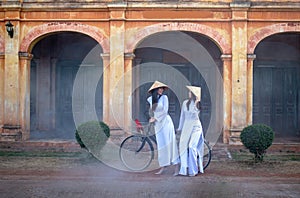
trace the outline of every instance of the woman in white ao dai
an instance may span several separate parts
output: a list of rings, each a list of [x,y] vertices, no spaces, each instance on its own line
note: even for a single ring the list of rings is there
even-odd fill
[[[199,117],[200,109],[201,87],[188,86],[186,87],[190,90],[189,95],[189,99],[183,102],[182,107],[179,124],[178,131],[181,131],[181,135],[179,144],[180,158],[180,169],[179,174],[182,175],[196,176],[199,171],[203,174],[203,166],[202,162],[203,158],[204,139],[202,126]]]
[[[161,167],[160,171],[155,174],[161,174],[166,166],[178,164],[179,162],[179,158],[178,149],[176,141],[175,130],[173,122],[168,112],[169,104],[168,97],[162,94],[166,85],[157,81],[156,81],[149,90],[152,95],[146,100],[150,103],[150,108],[153,112],[153,114],[149,121],[150,123],[154,121],[154,126],[157,144],[158,154],[158,162],[160,167]],[[175,174],[179,174],[176,171],[176,166],[175,169]]]

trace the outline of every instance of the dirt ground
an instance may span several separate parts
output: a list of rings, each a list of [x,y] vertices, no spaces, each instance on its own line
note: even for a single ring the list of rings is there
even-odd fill
[[[82,197],[159,197],[245,197],[300,197],[300,162],[298,156],[290,155],[287,157],[272,155],[264,160],[265,162],[258,164],[254,164],[248,155],[234,154],[234,159],[220,160],[214,159],[204,173],[195,177],[177,176],[172,176],[174,167],[170,167],[161,175],[154,175],[155,171],[135,173],[120,170],[110,167],[94,158],[85,151],[77,153],[37,153],[29,155],[25,153],[17,154],[4,152],[0,157],[0,191],[1,197]]]

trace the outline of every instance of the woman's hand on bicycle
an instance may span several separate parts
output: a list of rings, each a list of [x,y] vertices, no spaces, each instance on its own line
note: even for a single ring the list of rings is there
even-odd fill
[[[149,123],[153,123],[157,120],[153,117],[152,117],[149,119]]]

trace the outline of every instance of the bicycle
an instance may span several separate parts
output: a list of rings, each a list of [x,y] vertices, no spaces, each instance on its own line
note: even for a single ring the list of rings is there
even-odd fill
[[[148,168],[154,158],[154,147],[152,141],[155,145],[157,144],[153,128],[153,124],[146,124],[144,127],[137,118],[135,121],[136,127],[138,133],[136,133],[128,137],[123,140],[120,146],[119,152],[119,156],[122,162],[128,170],[136,171],[140,171],[144,170]],[[205,139],[204,144],[203,167],[203,169],[206,169],[210,163],[212,155],[212,150],[208,143]]]

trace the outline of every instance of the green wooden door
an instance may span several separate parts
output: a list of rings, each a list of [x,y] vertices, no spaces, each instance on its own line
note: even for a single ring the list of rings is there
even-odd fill
[[[75,124],[73,118],[72,103],[72,99],[73,85],[75,77],[79,67],[79,63],[78,63],[74,61],[64,61],[62,62],[58,62],[57,66],[56,67],[56,76],[57,80],[56,87],[56,129],[59,131],[63,131],[65,135],[66,134],[67,134],[71,135],[75,130]]]
[[[263,123],[272,127],[278,137],[289,137],[299,135],[299,84],[300,78],[299,67],[295,66],[284,66],[277,64],[264,65],[258,64],[254,69],[254,82],[253,105],[253,123]]]
[[[74,81],[76,77],[79,67],[79,63],[75,61],[62,61],[57,64],[56,102],[56,129],[59,131],[63,131],[67,138],[71,138],[73,135],[74,137],[75,127],[74,117],[76,114],[78,123],[75,124],[80,124],[87,121],[96,120],[91,116],[95,111],[98,120],[102,120],[102,115],[103,107],[102,103],[103,99],[102,91],[103,87],[102,79],[101,77],[96,87],[91,83],[95,83],[90,80],[101,76],[102,71],[102,67],[94,65],[84,66],[81,69],[81,76],[80,80],[77,79],[76,87],[74,87]],[[76,97],[73,101],[74,89],[78,89],[76,93]]]
[[[81,83],[82,90],[80,94],[85,97],[80,97],[75,105],[79,104],[79,106],[85,108],[85,114],[79,114],[84,116],[78,119],[85,121],[83,118],[87,117],[91,109],[95,108],[99,120],[102,120],[102,79],[101,77],[96,90],[91,88],[90,83],[91,75],[99,77],[103,74],[102,61],[99,55],[102,51],[101,46],[98,46],[96,41],[89,37],[78,33],[66,32],[61,33],[52,34],[39,41],[34,47],[33,51],[34,57],[31,62],[30,87],[30,113],[31,131],[30,138],[35,139],[54,139],[52,138],[75,139],[74,135],[75,129],[73,99],[74,81],[80,65],[88,65],[90,66],[85,75],[84,79]],[[90,105],[93,99],[93,106],[86,105],[88,100]],[[93,95],[93,98],[88,96]]]

